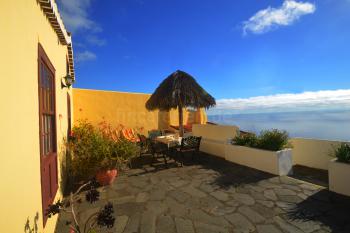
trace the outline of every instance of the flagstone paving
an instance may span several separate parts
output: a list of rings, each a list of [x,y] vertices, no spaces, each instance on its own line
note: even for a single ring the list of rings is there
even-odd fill
[[[114,206],[116,219],[114,228],[102,232],[134,233],[214,233],[239,232],[278,233],[282,232],[291,233],[304,232],[308,233],[337,232],[350,232],[350,199],[330,193],[325,187],[315,185],[289,177],[277,177],[256,170],[241,166],[207,155],[202,155],[200,161],[190,162],[181,167],[169,162],[169,167],[159,164],[129,170],[117,178],[112,186],[101,188],[101,200],[91,206],[85,203],[80,204],[81,220],[96,210],[96,206],[102,206],[107,202],[112,202]],[[69,232],[63,228],[64,216],[61,216],[57,232]]]

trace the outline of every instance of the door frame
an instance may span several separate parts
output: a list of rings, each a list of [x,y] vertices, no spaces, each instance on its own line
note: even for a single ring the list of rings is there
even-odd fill
[[[58,190],[58,170],[57,147],[58,149],[57,142],[57,119],[56,114],[57,116],[56,101],[56,71],[54,67],[46,53],[42,45],[38,42],[38,77],[38,98],[39,120],[39,147],[40,155],[39,153],[40,165],[40,171],[41,191],[42,207],[43,223],[43,227],[45,227],[48,218],[45,214],[46,210],[46,203],[44,203],[44,195],[45,191],[43,187],[44,186],[43,177],[43,168],[44,166],[42,146],[43,141],[42,140],[42,112],[43,112],[41,100],[41,69],[40,71],[41,62],[47,66],[53,77],[53,91],[54,119],[53,129],[54,131],[54,145],[55,151],[47,156],[54,156],[55,170],[55,177],[56,177],[54,189],[51,197],[48,201],[49,204],[52,204],[54,200]]]

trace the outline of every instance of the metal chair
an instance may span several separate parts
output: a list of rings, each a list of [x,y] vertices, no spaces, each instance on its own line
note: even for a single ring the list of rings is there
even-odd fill
[[[153,164],[153,160],[156,159],[156,155],[162,155],[164,160],[164,162],[167,166],[167,161],[166,156],[168,152],[168,148],[165,144],[161,143],[157,143],[157,142],[151,140],[150,143],[150,148],[153,159],[151,164]]]
[[[164,159],[165,164],[167,164],[166,156],[168,152],[168,150],[167,146],[161,143],[156,142],[150,138],[147,138],[146,136],[139,134],[138,135],[139,141],[138,145],[140,146],[140,153],[139,155],[140,157],[145,154],[151,154],[152,156],[151,164],[153,164],[153,162],[156,158],[157,156],[155,155],[162,155]]]
[[[139,139],[138,145],[140,146],[140,156],[142,156],[144,154],[148,154],[150,151],[151,140],[145,136],[140,134],[137,134],[137,135]]]
[[[189,152],[192,153],[192,160],[196,154],[198,157],[199,152],[200,144],[202,137],[191,136],[184,138],[182,138],[181,143],[181,144],[177,149],[177,153],[181,155],[183,160],[184,160],[184,154]],[[182,164],[183,166],[183,161]]]

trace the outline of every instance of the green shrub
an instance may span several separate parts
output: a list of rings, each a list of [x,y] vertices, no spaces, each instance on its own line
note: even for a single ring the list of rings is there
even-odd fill
[[[289,136],[287,132],[286,131],[282,131],[275,129],[271,130],[268,130],[262,131],[259,137],[257,147],[261,149],[269,150],[274,151],[278,151],[284,149],[289,146]]]
[[[250,134],[246,134],[239,136],[237,136],[233,139],[234,143],[234,144],[242,146],[256,147],[258,142],[258,139],[256,135],[254,134],[252,134],[248,133]]]
[[[93,178],[97,172],[96,171],[117,168],[121,168],[124,164],[128,163],[130,159],[138,154],[138,146],[134,143],[128,141],[124,139],[111,137],[99,128],[94,127],[93,125],[86,121],[81,121],[73,127],[72,134],[68,141],[68,147],[71,154],[71,171],[76,180],[87,180]]]
[[[129,164],[131,159],[137,155],[138,155],[140,150],[139,146],[135,143],[127,140],[123,138],[121,138],[118,142],[113,144],[112,147],[112,160],[116,161],[118,168],[122,168],[123,165]]]
[[[237,145],[246,146],[261,149],[273,151],[278,151],[292,146],[289,143],[289,136],[287,132],[286,131],[282,131],[275,129],[271,130],[266,130],[261,132],[259,136],[257,136],[254,134],[245,134],[234,138],[234,144]]]
[[[334,150],[334,154],[338,161],[341,162],[346,163],[350,163],[350,145],[346,143],[342,143],[339,147]]]
[[[71,167],[72,172],[74,176],[79,180],[84,180],[91,179],[101,167],[102,161],[107,159],[110,154],[110,148],[108,143],[98,131],[89,123],[85,121],[81,121],[73,128],[72,132],[73,132],[68,143],[70,152],[72,156]]]

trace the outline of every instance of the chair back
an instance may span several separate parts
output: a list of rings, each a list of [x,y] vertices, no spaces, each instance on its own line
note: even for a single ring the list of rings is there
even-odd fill
[[[189,148],[192,149],[196,149],[194,150],[199,151],[200,145],[200,144],[202,137],[190,136],[189,137],[183,138],[182,137],[181,144],[181,149]]]
[[[149,142],[150,144],[150,148],[149,146],[150,151],[152,154],[157,153],[164,153],[168,149],[167,145],[162,143],[156,142],[152,140],[150,140]]]

